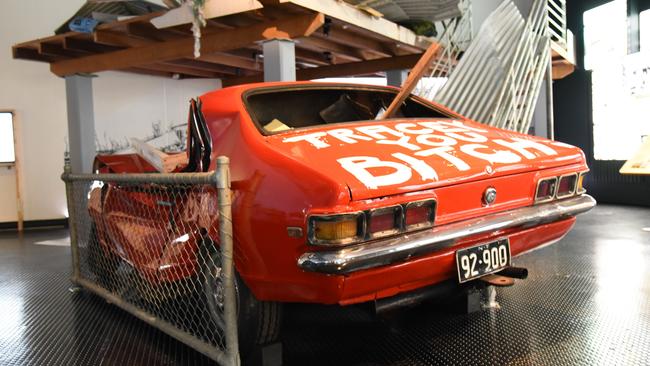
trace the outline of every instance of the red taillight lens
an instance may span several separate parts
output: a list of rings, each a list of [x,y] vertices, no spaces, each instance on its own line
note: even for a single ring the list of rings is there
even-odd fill
[[[405,226],[407,230],[411,230],[416,229],[429,227],[433,225],[435,213],[435,201],[431,200],[425,201],[413,202],[406,205],[405,220]]]
[[[562,198],[572,196],[576,192],[577,178],[577,174],[568,175],[560,177],[558,186],[557,195],[558,198]]]
[[[373,216],[370,224],[369,231],[372,233],[376,233],[395,229],[394,215],[390,214],[384,214],[382,215]]]
[[[535,199],[536,202],[543,202],[552,200],[555,196],[557,185],[557,178],[553,178],[545,179],[539,181],[537,188]]]
[[[406,225],[409,226],[418,224],[429,220],[429,213],[430,211],[428,207],[423,206],[421,207],[415,207],[408,210],[406,214]]]
[[[395,233],[399,231],[400,227],[401,214],[402,210],[401,206],[393,206],[395,207],[390,207],[372,210],[369,214],[368,225],[368,232],[370,236],[375,238]]]

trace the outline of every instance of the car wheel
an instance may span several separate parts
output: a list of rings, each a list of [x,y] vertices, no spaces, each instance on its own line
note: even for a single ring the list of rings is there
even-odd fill
[[[116,275],[120,261],[116,255],[109,251],[104,250],[101,246],[94,222],[91,227],[87,245],[86,258],[89,270],[96,276],[96,282],[103,287],[110,290],[112,289],[116,282]]]
[[[240,352],[244,355],[252,351],[253,347],[272,343],[278,340],[280,333],[282,307],[280,303],[276,302],[260,301],[256,299],[235,271],[235,288]],[[202,283],[208,312],[210,317],[220,334],[224,334],[225,325],[224,312],[224,287],[220,251],[213,249],[206,249],[209,245],[202,250],[202,256],[205,260],[202,272]]]

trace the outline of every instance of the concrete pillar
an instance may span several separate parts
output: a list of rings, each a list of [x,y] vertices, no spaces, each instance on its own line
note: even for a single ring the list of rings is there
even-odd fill
[[[264,82],[281,81],[296,81],[296,76],[295,49],[295,44],[292,40],[284,39],[272,39],[263,43],[264,67]]]
[[[407,78],[408,76],[408,70],[404,69],[398,69],[396,70],[392,70],[386,71],[387,83],[388,87],[389,86],[401,87]]]
[[[67,109],[68,121],[68,133],[71,173],[91,173],[93,162],[96,153],[92,81],[92,77],[86,76],[73,75],[65,77]]]

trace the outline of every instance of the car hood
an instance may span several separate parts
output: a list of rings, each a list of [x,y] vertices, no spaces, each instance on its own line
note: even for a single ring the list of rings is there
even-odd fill
[[[356,200],[380,197],[434,188],[446,185],[584,162],[584,155],[580,149],[566,144],[495,128],[473,122],[449,119],[402,119],[395,120],[334,124],[285,132],[265,137],[273,150],[290,158],[297,164],[319,172],[336,182],[344,182],[349,188],[352,199]]]

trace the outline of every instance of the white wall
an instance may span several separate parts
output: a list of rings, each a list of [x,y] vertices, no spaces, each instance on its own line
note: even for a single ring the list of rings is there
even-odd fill
[[[64,80],[50,73],[48,64],[12,59],[11,45],[49,35],[83,4],[84,0],[53,1],[49,0],[3,0],[0,15],[0,109],[15,110],[22,147],[19,153],[23,160],[23,170],[22,177],[25,220],[37,220],[63,218],[66,213],[66,207],[64,186],[60,179],[63,164],[67,127]],[[121,73],[101,73],[93,80],[97,136],[101,140],[105,136],[116,139],[128,137],[145,137],[151,130],[151,123],[158,121],[165,125],[185,122],[188,99],[221,86],[218,80],[192,80],[180,81]],[[14,171],[0,168],[0,222],[16,221]]]

